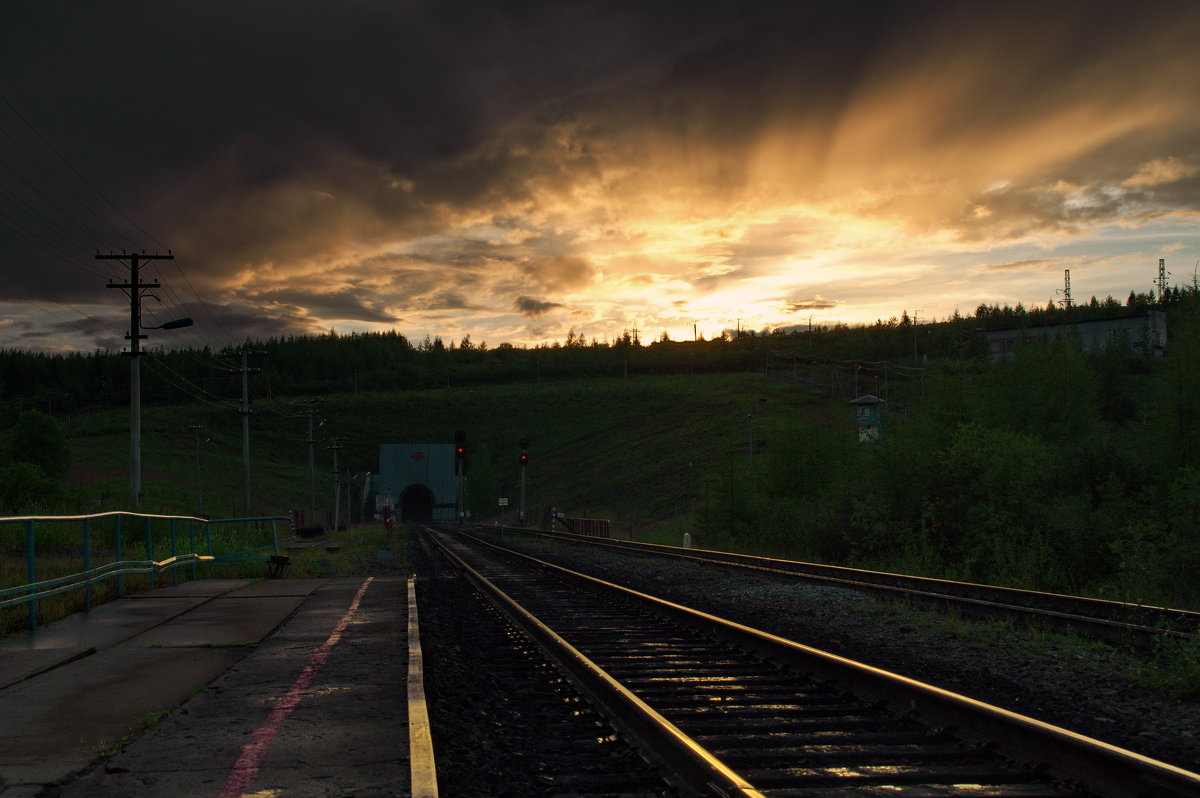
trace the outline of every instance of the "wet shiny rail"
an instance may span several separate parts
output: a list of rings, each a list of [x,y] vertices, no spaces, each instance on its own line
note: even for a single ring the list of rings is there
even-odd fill
[[[501,551],[474,538],[440,532],[435,537],[494,601],[564,668],[611,722],[691,795],[828,796],[858,794],[1013,796],[1180,796],[1200,794],[1200,776],[1037,721],[526,557]]]
[[[902,599],[978,617],[1015,620],[1045,628],[1066,631],[1113,643],[1152,649],[1161,638],[1189,641],[1200,639],[1200,612],[995,586],[723,552],[584,537],[563,533],[511,528],[480,527],[479,532],[486,537],[501,534],[535,536],[582,545],[693,562],[710,566],[751,570],[858,590],[882,597]]]

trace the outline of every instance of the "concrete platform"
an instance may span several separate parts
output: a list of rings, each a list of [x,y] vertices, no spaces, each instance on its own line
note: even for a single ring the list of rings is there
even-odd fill
[[[128,646],[144,647],[246,646],[258,643],[290,616],[306,597],[308,593],[296,596],[235,598],[222,596],[207,602],[173,619],[171,623],[159,625],[128,640]]]
[[[61,798],[94,798],[218,796],[228,789],[233,767],[247,747],[262,744],[266,752],[242,794],[257,796],[362,795],[399,796],[408,795],[405,619],[407,612],[404,579],[376,579],[363,593],[362,601],[336,645],[329,646],[330,632],[347,614],[347,607],[363,579],[330,580],[308,598],[280,629],[154,729],[112,757],[62,785]],[[294,705],[266,743],[262,737],[291,695]],[[308,672],[314,676],[300,697],[292,694],[298,679]],[[317,667],[313,659],[320,651],[329,654]]]
[[[168,598],[126,598],[113,600],[97,607],[86,613],[80,612],[41,627],[25,635],[0,641],[0,659],[19,652],[34,650],[73,648],[94,648],[98,650],[109,648],[182,615],[210,600],[204,597],[172,597]]]
[[[403,627],[406,604],[403,579],[351,580],[203,580],[105,604],[83,617],[74,616],[41,628],[33,635],[0,643],[0,714],[5,732],[0,739],[0,798],[38,795],[49,784],[64,795],[161,795],[175,797],[218,794],[245,743],[262,726],[283,695],[296,692],[299,674],[311,674],[289,721],[276,730],[276,740],[258,774],[255,789],[302,787],[308,779],[341,790],[365,789],[403,795],[407,785],[404,686],[406,660]],[[338,645],[329,645],[331,631],[340,623],[345,627]],[[347,610],[359,589],[363,599],[353,614]]]
[[[25,650],[16,655],[0,651],[0,690],[79,658],[96,653],[94,648],[76,647],[72,648],[53,648]]]
[[[135,600],[141,600],[149,598],[161,599],[167,597],[199,597],[210,598],[228,593],[254,584],[254,580],[246,579],[200,579],[179,584],[160,587],[154,590],[141,593],[133,594],[127,598]]]
[[[4,716],[5,732],[0,741],[0,783],[51,784],[87,766],[101,753],[116,749],[123,739],[153,722],[155,714],[178,706],[238,661],[243,653],[230,648],[176,649],[130,649],[121,645],[54,669],[0,692],[0,715]]]

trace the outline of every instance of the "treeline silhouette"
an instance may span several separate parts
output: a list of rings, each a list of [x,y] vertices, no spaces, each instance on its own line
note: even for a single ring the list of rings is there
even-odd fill
[[[1152,295],[1132,293],[1123,304],[1110,297],[1069,308],[979,305],[974,314],[921,324],[907,313],[868,325],[799,326],[769,331],[728,331],[711,340],[673,341],[665,333],[648,343],[629,330],[611,341],[587,340],[571,331],[565,341],[522,348],[504,343],[494,347],[473,343],[469,335],[456,342],[437,337],[414,341],[399,332],[312,335],[245,342],[241,347],[220,351],[210,349],[144,350],[142,357],[142,400],[145,404],[194,401],[234,405],[241,399],[240,351],[259,353],[249,357],[251,390],[256,399],[310,396],[359,391],[394,391],[575,378],[765,370],[781,356],[803,363],[861,363],[919,367],[935,359],[967,360],[986,356],[985,330],[1080,322],[1140,313],[1179,304],[1193,290],[1172,289],[1160,303]],[[9,349],[0,351],[0,425],[11,426],[23,410],[36,408],[56,417],[126,404],[129,399],[129,356],[118,352],[46,353]]]

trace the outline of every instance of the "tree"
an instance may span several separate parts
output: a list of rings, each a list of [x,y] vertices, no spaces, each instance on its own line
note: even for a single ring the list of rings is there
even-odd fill
[[[15,515],[33,512],[40,508],[51,506],[58,500],[61,486],[46,476],[39,467],[27,462],[0,464],[0,513]]]
[[[55,420],[41,411],[31,410],[22,414],[14,427],[7,445],[8,460],[13,463],[26,463],[36,466],[46,478],[60,482],[65,480],[70,464],[71,454],[69,445],[63,432]]]

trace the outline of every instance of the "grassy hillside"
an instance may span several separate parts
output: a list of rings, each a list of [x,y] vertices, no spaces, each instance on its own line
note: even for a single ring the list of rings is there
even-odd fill
[[[334,503],[330,439],[340,438],[339,471],[355,473],[378,471],[378,446],[383,443],[453,442],[455,429],[465,430],[468,441],[468,501],[476,519],[496,516],[498,496],[509,497],[511,520],[519,494],[518,439],[530,438],[527,495],[529,513],[551,506],[575,515],[611,518],[616,525],[657,528],[680,516],[723,470],[749,468],[751,434],[759,460],[802,418],[825,417],[849,430],[849,415],[839,402],[821,406],[810,392],[747,374],[595,379],[391,393],[362,392],[325,396],[319,404],[316,458],[317,512],[322,519]],[[143,508],[171,513],[201,510],[219,518],[242,513],[242,444],[240,415],[222,408],[193,404],[143,408]],[[258,402],[250,421],[251,512],[270,515],[308,507],[309,486],[307,421],[296,404]],[[63,425],[75,455],[71,476],[81,510],[128,508],[128,413],[112,411],[71,420]],[[194,424],[203,425],[200,461],[202,503],[197,506]]]
[[[375,472],[380,443],[452,443],[456,429],[466,432],[469,461],[467,499],[474,521],[496,518],[498,497],[507,497],[511,521],[519,494],[518,440],[530,438],[527,507],[535,519],[549,506],[572,515],[610,518],[619,530],[631,526],[639,537],[676,542],[686,530],[701,545],[1039,589],[1188,606],[1200,604],[1195,574],[1200,562],[1200,331],[1200,307],[1172,328],[1171,347],[1163,358],[1148,358],[1117,347],[1088,355],[1070,340],[1022,347],[1008,361],[935,361],[924,370],[909,414],[893,391],[884,439],[870,447],[857,444],[844,398],[824,401],[808,390],[746,372],[565,379],[397,392],[358,392],[323,396],[317,458],[319,524],[333,504],[331,439],[340,439],[339,464],[354,474]],[[218,518],[241,514],[241,417],[234,411],[202,405],[147,406],[144,418],[144,508],[168,513],[196,510],[194,441],[188,425],[202,424],[211,440],[201,451],[206,512]],[[296,403],[257,401],[251,425],[252,514],[277,514],[308,507],[307,420]],[[74,448],[77,510],[127,508],[128,414],[116,411],[72,420],[64,428]]]

